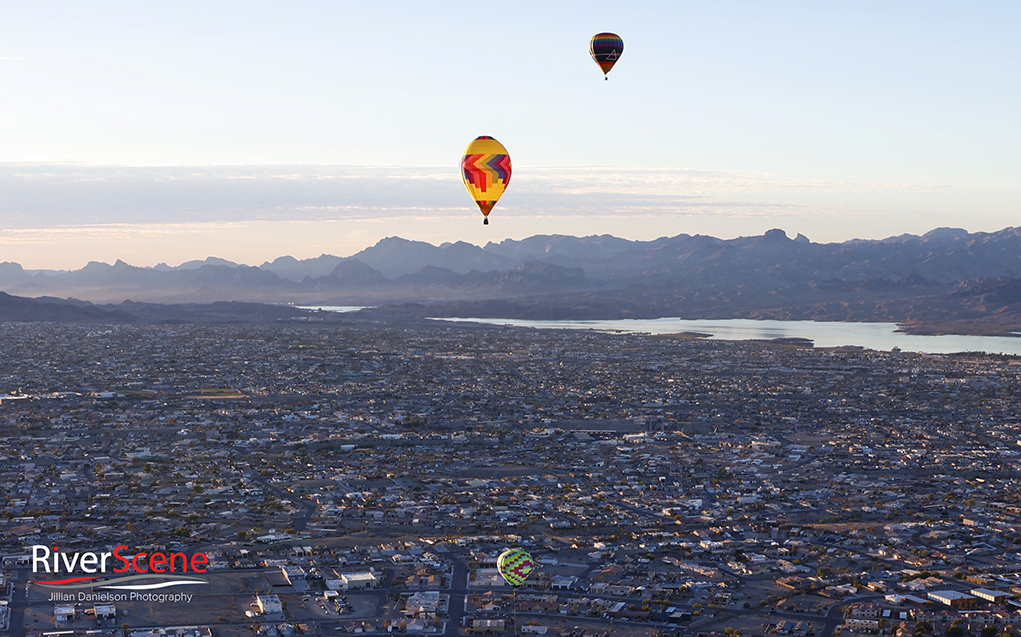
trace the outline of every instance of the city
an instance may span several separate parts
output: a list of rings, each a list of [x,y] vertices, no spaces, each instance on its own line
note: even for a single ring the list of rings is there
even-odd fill
[[[1021,637],[1021,107],[1020,3],[673,1],[391,2],[242,0],[151,2],[4,2],[0,34],[0,637],[331,637],[337,635],[615,637]]]
[[[1015,405],[1021,386],[1021,359],[979,354],[932,355],[845,348],[816,349],[797,342],[718,342],[687,335],[664,336],[436,324],[429,328],[341,327],[284,321],[259,326],[0,324],[0,537],[3,634],[213,635],[372,634],[720,635],[1001,635],[1021,623],[1021,481],[1015,470],[1021,439]],[[102,588],[103,580],[54,594],[50,575],[32,572],[32,546],[57,547],[63,552],[125,550],[154,567],[157,553],[209,556],[193,585],[131,594]],[[513,590],[496,574],[496,556],[511,545],[527,549],[540,564],[525,586]]]

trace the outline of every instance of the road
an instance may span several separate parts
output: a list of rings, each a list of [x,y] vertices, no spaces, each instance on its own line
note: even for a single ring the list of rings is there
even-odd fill
[[[30,604],[27,597],[29,591],[27,587],[29,576],[29,570],[26,568],[20,568],[15,570],[14,581],[14,593],[10,602],[11,613],[8,634],[12,637],[24,637],[26,632],[25,627],[25,616]]]
[[[299,532],[306,530],[308,523],[313,517],[316,512],[316,506],[302,498],[299,494],[286,492],[283,488],[256,473],[254,476],[255,481],[262,485],[264,491],[270,492],[280,500],[288,500],[293,505],[301,510],[300,515],[290,517],[292,528]]]
[[[465,561],[459,556],[448,553],[447,558],[451,560],[453,566],[451,580],[451,586],[449,591],[450,597],[448,615],[447,634],[452,628],[456,633],[466,615],[466,602],[468,578],[470,569]]]

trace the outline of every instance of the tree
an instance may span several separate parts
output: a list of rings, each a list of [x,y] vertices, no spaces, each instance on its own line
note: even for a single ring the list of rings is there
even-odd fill
[[[963,620],[959,619],[955,619],[951,624],[946,630],[946,637],[964,637],[966,631],[963,625]]]

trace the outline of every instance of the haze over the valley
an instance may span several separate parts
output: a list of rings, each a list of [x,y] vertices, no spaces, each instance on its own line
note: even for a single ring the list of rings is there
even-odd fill
[[[836,321],[887,321],[912,325],[915,331],[1011,334],[1021,328],[1021,229],[1009,228],[993,233],[969,233],[962,229],[937,228],[921,236],[903,235],[881,240],[820,244],[775,228],[761,235],[727,240],[703,235],[678,235],[641,243],[606,235],[582,237],[547,235],[478,246],[463,242],[434,245],[390,236],[348,258],[327,255],[301,260],[286,255],[253,267],[213,257],[176,266],[136,267],[121,261],[111,264],[95,262],[75,271],[32,271],[10,262],[0,263],[0,289],[20,297],[47,297],[39,314],[28,304],[8,305],[8,320],[50,320],[55,297],[71,298],[76,309],[94,303],[200,303],[225,302],[383,306],[377,312],[404,320],[420,320],[429,316],[565,319],[653,318],[661,317],[806,319]],[[136,306],[112,306],[111,320],[147,320],[174,315],[180,310],[151,308],[141,317]],[[266,317],[275,310],[243,307],[242,314]]]

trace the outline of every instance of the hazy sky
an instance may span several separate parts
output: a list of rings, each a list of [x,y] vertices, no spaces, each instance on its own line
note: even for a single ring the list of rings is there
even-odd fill
[[[1016,35],[1021,3],[863,2],[473,2],[0,2],[0,258],[32,267],[79,267],[91,259],[150,265],[215,255],[254,264],[282,255],[350,254],[384,236],[480,243],[543,233],[607,234],[644,239],[687,232],[730,237],[778,227],[822,241],[922,232],[942,224],[987,231],[1021,223],[1021,45]],[[458,161],[467,141],[482,134],[497,137],[511,152],[515,175],[486,228],[460,183]],[[587,53],[588,38],[598,31],[614,31],[625,39],[625,52],[607,82]]]

